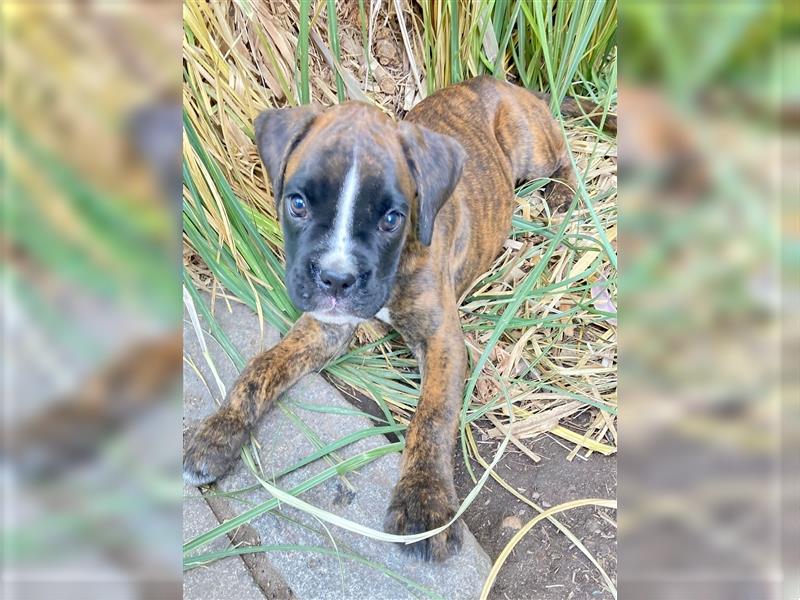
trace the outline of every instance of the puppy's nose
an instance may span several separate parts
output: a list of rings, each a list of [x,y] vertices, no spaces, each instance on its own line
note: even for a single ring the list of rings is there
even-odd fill
[[[323,289],[330,294],[339,295],[347,292],[356,283],[356,276],[353,272],[339,271],[331,269],[327,269],[320,272],[320,282]]]

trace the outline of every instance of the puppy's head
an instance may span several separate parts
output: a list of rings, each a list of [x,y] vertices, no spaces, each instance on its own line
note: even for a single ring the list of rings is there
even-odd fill
[[[408,122],[396,123],[374,107],[359,103],[345,103],[323,111],[315,106],[264,111],[255,121],[256,142],[269,178],[283,231],[286,257],[286,283],[291,300],[301,310],[329,322],[356,322],[373,317],[386,303],[393,286],[402,250],[408,239],[429,247],[433,236],[435,217],[461,177],[465,150],[453,139]]]

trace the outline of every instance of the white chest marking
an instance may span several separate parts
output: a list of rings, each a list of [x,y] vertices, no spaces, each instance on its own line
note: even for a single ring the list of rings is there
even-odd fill
[[[376,313],[375,317],[381,321],[387,324],[391,325],[391,317],[388,308],[383,307]]]
[[[332,314],[321,312],[315,312],[308,313],[319,321],[326,323],[338,325],[357,325],[365,320],[363,319],[349,315],[344,315]]]
[[[354,268],[352,252],[352,231],[354,218],[355,202],[358,190],[358,166],[357,157],[354,150],[352,165],[346,175],[337,203],[336,215],[330,237],[328,250],[321,259],[321,267],[326,268]]]

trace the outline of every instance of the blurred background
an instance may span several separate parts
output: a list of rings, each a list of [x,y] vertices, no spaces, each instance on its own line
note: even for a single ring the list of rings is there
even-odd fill
[[[3,598],[180,598],[180,340],[179,233],[181,128],[179,94],[181,5],[176,2],[33,2],[9,0],[2,3],[3,78],[0,107],[3,129],[1,168],[3,184],[2,239],[3,302],[2,527]]]
[[[619,463],[620,593],[629,598],[797,598],[800,530],[797,459],[798,455],[798,113],[798,4],[770,2],[641,2],[620,3],[620,253],[622,262],[620,284],[621,450]]]

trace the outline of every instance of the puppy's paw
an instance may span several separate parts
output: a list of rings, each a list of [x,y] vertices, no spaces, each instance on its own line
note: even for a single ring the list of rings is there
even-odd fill
[[[241,417],[233,411],[224,409],[204,420],[194,433],[184,453],[183,470],[184,481],[193,485],[202,485],[216,481],[228,471],[239,456],[239,452],[246,438],[247,431]]]
[[[387,532],[403,535],[422,533],[444,525],[450,521],[456,512],[457,505],[446,485],[432,477],[408,475],[403,477],[394,490],[392,498],[384,523],[384,528]],[[434,536],[413,544],[400,544],[401,549],[405,552],[427,561],[443,561],[460,550],[462,542],[462,524],[460,519],[444,531]]]
[[[565,212],[575,196],[575,191],[563,183],[557,181],[549,184],[545,192],[545,199],[552,213],[560,212]]]

